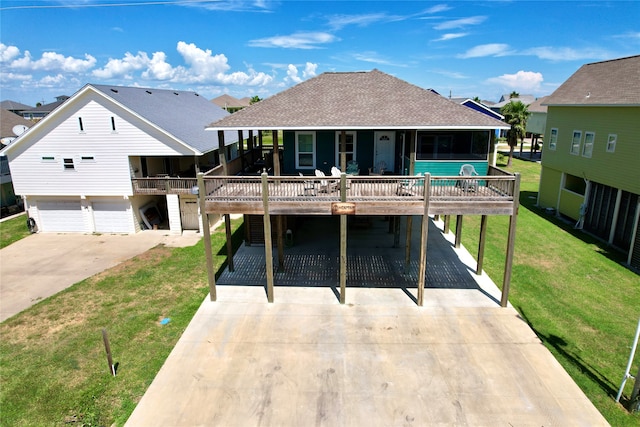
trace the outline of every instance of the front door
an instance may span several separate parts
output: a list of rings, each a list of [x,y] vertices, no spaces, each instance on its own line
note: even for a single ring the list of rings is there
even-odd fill
[[[180,197],[180,208],[182,227],[183,230],[199,230],[198,199],[196,198]]]
[[[395,132],[385,132],[380,131],[375,133],[374,150],[374,170],[377,174],[382,166],[385,172],[395,172]]]

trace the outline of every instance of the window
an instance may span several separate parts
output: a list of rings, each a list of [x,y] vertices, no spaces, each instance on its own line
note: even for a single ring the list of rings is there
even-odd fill
[[[84,132],[84,130],[83,121],[81,117],[78,118],[79,128],[80,132]]]
[[[111,122],[112,132],[116,132],[115,116],[114,118],[113,115],[111,118]]]
[[[607,152],[611,153],[615,152],[615,148],[617,140],[617,135],[615,134],[609,134],[608,136],[606,150]]]
[[[570,153],[576,155],[580,154],[580,147],[582,135],[582,131],[578,131],[574,130],[572,139]]]
[[[316,165],[315,138],[315,133],[311,132],[296,132],[295,137],[295,160],[297,169],[315,169]]]
[[[64,158],[63,160],[63,164],[64,170],[75,170],[75,168],[73,158]]]
[[[585,140],[582,153],[582,156],[591,158],[590,157],[592,156],[593,148],[595,137],[595,133],[593,132],[585,132]]]
[[[586,183],[584,179],[580,177],[568,174],[565,174],[565,181],[564,188],[567,190],[577,194],[584,195],[586,190]]]
[[[350,131],[352,132],[345,132],[346,140],[346,161],[347,163],[353,160],[356,160],[356,132]],[[336,154],[335,165],[340,166],[341,133],[339,130],[336,134]]]
[[[54,155],[43,155],[41,158],[42,162],[55,162],[56,160]]]
[[[81,162],[95,162],[95,159],[93,155],[82,155],[81,158]]]
[[[556,150],[557,141],[558,135],[558,129],[556,128],[551,128],[550,134],[549,147],[550,150]]]

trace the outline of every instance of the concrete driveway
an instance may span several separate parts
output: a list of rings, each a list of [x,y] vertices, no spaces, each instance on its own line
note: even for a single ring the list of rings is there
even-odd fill
[[[131,235],[104,235],[40,233],[31,235],[0,250],[0,322],[5,320],[36,303],[84,279],[116,265],[162,243],[171,246],[189,246],[198,242],[201,237],[195,232],[186,232],[181,235],[170,235],[165,231],[148,230]]]

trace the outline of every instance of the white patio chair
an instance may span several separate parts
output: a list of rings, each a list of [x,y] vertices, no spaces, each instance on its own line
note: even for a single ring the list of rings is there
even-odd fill
[[[320,192],[326,192],[328,193],[334,191],[336,188],[337,184],[331,180],[324,179],[320,179]],[[322,178],[326,178],[326,176],[324,172],[317,169],[316,168],[315,173],[316,177]]]
[[[465,191],[478,191],[478,180],[464,179],[465,180],[460,180],[460,184],[461,188]],[[469,164],[463,164],[460,169],[459,175],[465,177],[470,177],[479,175],[476,171],[473,165]]]

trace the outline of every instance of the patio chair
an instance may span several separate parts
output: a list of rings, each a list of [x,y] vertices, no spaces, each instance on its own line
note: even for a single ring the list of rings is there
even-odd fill
[[[372,175],[383,175],[386,169],[386,162],[382,161],[380,161],[375,165],[373,169],[369,167],[369,174]]]
[[[347,162],[346,174],[349,175],[359,175],[359,163],[354,160],[350,160],[352,161]]]
[[[324,192],[328,193],[336,190],[337,188],[337,183],[333,180],[321,179],[320,182],[320,192]],[[317,169],[316,168],[315,173],[316,177],[322,178],[326,178],[326,176],[324,172]]]
[[[478,191],[478,180],[465,179],[463,180],[459,180],[459,186],[465,191]],[[463,164],[460,169],[459,175],[465,177],[470,177],[479,175],[476,171],[473,165],[469,164]]]
[[[313,180],[304,180],[303,183],[303,195],[306,196],[310,196],[308,195],[314,196],[316,195],[316,191],[315,184]],[[299,174],[300,177],[304,177],[304,176],[300,171]]]
[[[398,185],[396,192],[397,195],[402,196],[419,196],[423,194],[424,190],[424,179],[415,179],[411,180],[407,179],[403,179]],[[422,173],[417,173],[414,177],[422,177]]]

